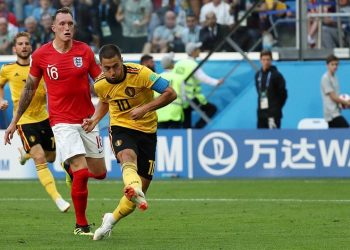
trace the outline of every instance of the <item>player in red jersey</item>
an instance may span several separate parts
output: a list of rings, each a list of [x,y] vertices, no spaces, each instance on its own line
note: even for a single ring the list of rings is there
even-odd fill
[[[56,11],[53,22],[52,29],[55,34],[55,39],[33,52],[29,75],[20,99],[17,112],[5,133],[5,144],[10,143],[18,121],[31,102],[37,88],[39,81],[43,76],[47,88],[48,106],[51,126],[55,137],[57,148],[63,161],[68,161],[73,175],[71,194],[75,210],[76,220],[75,235],[93,235],[86,217],[86,212],[88,192],[87,183],[89,177],[104,179],[106,175],[106,169],[101,139],[97,129],[92,133],[86,133],[81,126],[84,118],[92,117],[94,109],[91,99],[88,75],[95,79],[101,74],[101,70],[95,59],[93,52],[87,44],[73,40],[74,28],[73,16],[69,8],[63,8]]]

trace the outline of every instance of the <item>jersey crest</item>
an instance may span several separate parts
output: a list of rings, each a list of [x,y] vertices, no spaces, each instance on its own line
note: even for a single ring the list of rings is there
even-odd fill
[[[79,68],[83,66],[83,61],[82,57],[73,57],[73,61],[75,66]]]
[[[135,88],[131,87],[126,87],[125,92],[126,95],[130,97],[134,97],[135,95],[135,91],[136,93]]]

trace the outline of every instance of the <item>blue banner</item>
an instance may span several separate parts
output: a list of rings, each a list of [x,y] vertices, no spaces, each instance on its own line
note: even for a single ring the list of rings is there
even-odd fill
[[[333,129],[331,130],[248,130],[214,131],[193,130],[193,178],[214,178],[251,177],[255,178],[266,177],[350,177],[350,164],[349,153],[350,141],[348,137],[349,129]]]
[[[183,178],[188,179],[209,178],[262,178],[319,177],[323,178],[332,177],[350,177],[350,159],[349,152],[350,148],[349,129],[309,130],[192,130],[158,130],[158,146],[157,144],[155,178]],[[34,163],[31,159],[25,166],[19,166],[17,147],[21,146],[20,140],[16,137],[11,146],[0,145],[0,179],[20,179],[37,178]],[[101,131],[105,151],[105,158],[108,174],[108,178],[117,179],[121,178],[120,166],[117,162],[110,146],[107,130],[105,126]],[[57,158],[56,163],[50,166],[55,178],[64,178],[64,173]],[[2,136],[5,131],[0,131]]]

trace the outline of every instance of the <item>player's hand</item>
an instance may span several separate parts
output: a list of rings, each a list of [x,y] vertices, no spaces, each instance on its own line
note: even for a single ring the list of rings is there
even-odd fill
[[[7,100],[1,100],[0,103],[0,110],[5,110],[9,107],[7,106],[9,105]]]
[[[12,122],[11,122],[7,129],[6,129],[4,137],[4,142],[5,146],[7,144],[11,144],[11,140],[13,139],[13,135],[16,130],[16,124]]]
[[[223,84],[224,80],[224,78],[220,78],[222,79],[219,79],[218,84],[219,85]]]
[[[142,106],[137,108],[136,108],[130,112],[130,117],[132,120],[136,120],[142,118],[147,112]]]
[[[347,102],[347,103],[344,108],[350,108],[350,100],[348,101]]]
[[[96,123],[93,119],[89,118],[85,118],[84,120],[83,118],[83,122],[82,125],[81,125],[85,132],[89,133],[90,132],[95,128],[96,124]]]

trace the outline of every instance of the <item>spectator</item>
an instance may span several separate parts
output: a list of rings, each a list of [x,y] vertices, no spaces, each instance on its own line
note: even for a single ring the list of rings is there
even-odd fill
[[[177,95],[176,100],[169,104],[157,110],[158,122],[158,128],[167,129],[175,129],[183,127],[183,122],[184,116],[182,104],[181,91],[182,78],[177,76],[172,70],[174,67],[174,53],[167,53],[161,60],[161,64],[164,70],[160,75],[165,79],[169,81],[169,85],[174,89]],[[155,97],[160,95],[156,92],[154,92]]]
[[[151,19],[148,28],[148,35],[147,42],[144,47],[143,52],[144,53],[151,53],[152,49],[152,45],[154,30],[158,27],[162,25],[164,25],[165,18],[165,14],[169,11],[173,11],[175,13],[176,17],[176,24],[184,27],[186,23],[186,11],[187,9],[189,13],[187,2],[186,0],[178,0],[180,1],[171,0],[169,1],[164,1],[162,7],[155,9],[151,15]]]
[[[34,10],[37,6],[36,0],[27,0],[26,3],[23,8],[23,12],[24,18],[23,20],[28,17],[31,16]]]
[[[24,23],[25,29],[24,31],[28,32],[30,35],[30,40],[33,52],[34,51],[40,47],[40,36],[41,36],[36,19],[32,16],[30,16],[26,18]]]
[[[181,36],[182,41],[185,46],[188,42],[196,43],[200,42],[199,36],[201,27],[197,24],[197,21],[195,15],[192,13],[191,13],[187,15],[186,19],[186,23],[187,27],[184,28],[182,33]]]
[[[222,84],[223,79],[216,79],[209,76],[205,74],[203,70],[199,68],[195,72],[186,83],[185,88],[186,96],[186,100],[183,104],[184,110],[184,128],[192,128],[192,108],[189,104],[188,99],[199,108],[203,112],[209,117],[213,117],[217,110],[215,105],[208,102],[205,96],[203,95],[200,83],[202,82],[214,86]],[[180,60],[175,64],[174,68],[174,72],[177,78],[182,82],[191,74],[193,70],[197,68],[198,64],[195,60],[200,54],[200,50],[201,44],[188,43],[186,46],[186,52],[189,58]],[[206,121],[202,118],[196,123],[195,128],[202,128],[206,125]]]
[[[261,5],[259,9],[260,13],[260,28],[262,33],[263,45],[262,45],[264,50],[271,50],[273,46],[274,46],[279,42],[281,42],[276,39],[280,38],[278,32],[283,32],[283,28],[286,32],[289,37],[288,31],[288,27],[284,27],[280,23],[279,27],[283,27],[279,31],[275,24],[278,19],[284,18],[291,15],[291,13],[286,11],[288,6],[283,1],[275,0],[266,0]],[[272,26],[272,32],[268,31]],[[271,14],[270,11],[273,11]],[[275,11],[278,11],[277,14]]]
[[[4,17],[0,17],[0,55],[8,55],[12,54],[12,42],[18,30],[16,27],[8,23],[7,19]]]
[[[230,10],[230,5],[227,3],[221,0],[212,0],[212,1],[208,3],[203,5],[200,12],[200,24],[204,24],[206,20],[206,15],[210,12],[214,12],[217,19],[217,23],[223,25],[228,25],[230,26],[234,24],[234,17],[231,15]]]
[[[197,20],[199,20],[200,16],[200,13],[202,5],[208,3],[212,1],[210,0],[188,0],[188,1],[190,5],[190,7],[195,15]]]
[[[183,31],[183,27],[176,24],[176,15],[174,11],[168,10],[165,15],[164,25],[160,26],[156,28],[153,35],[152,46],[152,51],[155,52],[165,53],[170,51],[179,52],[184,51],[184,46],[181,40],[181,35]]]
[[[323,74],[321,81],[321,92],[323,104],[323,110],[324,118],[328,123],[329,128],[348,128],[349,125],[345,118],[341,114],[340,104],[346,108],[350,107],[350,100],[344,100],[339,97],[339,88],[340,88],[338,80],[335,74],[338,68],[339,63],[339,59],[333,55],[329,55],[326,60],[327,66],[327,72]]]
[[[341,19],[342,23],[343,30],[344,32],[345,46],[348,47],[350,46],[350,17],[344,17]],[[350,1],[348,0],[339,0],[339,11],[342,13],[350,13]]]
[[[151,15],[152,8],[152,4],[150,0],[121,0],[120,4],[118,8],[117,17],[117,21],[121,23],[122,27],[123,41],[123,52],[130,53],[140,53],[143,49],[144,44],[147,42],[147,30]]]
[[[13,0],[13,7],[12,9],[17,20],[17,25],[19,26],[23,23],[24,17],[24,7],[23,7],[27,1],[25,0]]]
[[[116,44],[121,44],[121,40],[122,34],[121,26],[116,17],[117,12],[119,3],[116,3],[120,1],[110,0],[101,0],[98,4],[97,9],[98,7],[98,21],[100,33],[100,46],[111,43]]]
[[[40,42],[39,40],[40,45],[42,45],[54,39],[54,34],[51,27],[53,23],[52,17],[49,13],[45,13],[41,16],[40,27],[39,25],[40,35]]]
[[[309,47],[314,48],[316,45],[316,41],[317,41],[315,36],[318,31],[319,22],[319,18],[318,17],[314,18],[312,17],[308,19],[308,35],[307,40]],[[319,6],[315,5],[317,4],[317,0],[309,0],[308,2],[310,6],[312,7],[308,8],[308,13],[313,13],[311,14],[318,13],[319,13]]]
[[[339,46],[340,45],[338,37],[337,21],[335,17],[324,17],[322,20],[322,36],[321,40],[322,48],[327,48],[332,49]],[[323,5],[323,12],[326,13],[335,13],[335,9],[334,2],[333,0],[329,5]]]
[[[262,66],[261,70],[256,73],[255,78],[256,89],[258,94],[258,104],[257,115],[258,117],[257,128],[261,128],[276,129],[281,127],[282,109],[287,99],[287,93],[285,80],[281,73],[278,71],[276,67],[272,65],[272,55],[271,51],[263,51],[260,55],[260,61]]]
[[[33,11],[32,16],[37,20],[35,21],[40,22],[41,20],[42,15],[47,13],[51,15],[52,17],[55,13],[56,9],[52,8],[51,5],[51,0],[40,0],[40,6],[35,8]]]
[[[255,46],[254,51],[259,51],[263,50],[260,42],[259,45],[255,45],[256,41],[258,41],[261,37],[260,27],[259,12],[254,12],[247,17],[246,21],[241,23],[237,30],[231,37],[232,40],[236,42],[239,47],[244,51],[252,51],[253,46]],[[234,16],[235,22],[238,21],[240,14],[243,14],[247,9],[251,8],[252,3],[250,1],[242,0],[233,0],[231,4],[231,14]],[[227,51],[232,51],[232,48],[228,48]]]
[[[145,66],[154,72],[156,72],[155,69],[155,63],[153,58],[154,57],[148,54],[146,54],[142,56],[140,60],[140,64]]]
[[[8,10],[8,8],[7,4],[5,0],[0,0],[0,17],[5,17],[8,21],[8,23],[10,23],[15,26],[17,26],[17,21],[16,17],[13,13]]]
[[[199,39],[202,44],[202,50],[206,51],[214,49],[224,38],[227,35],[228,31],[228,27],[225,25],[218,24],[216,20],[216,16],[214,12],[208,12],[206,15],[205,25],[200,31]],[[221,50],[225,50],[224,46]]]

